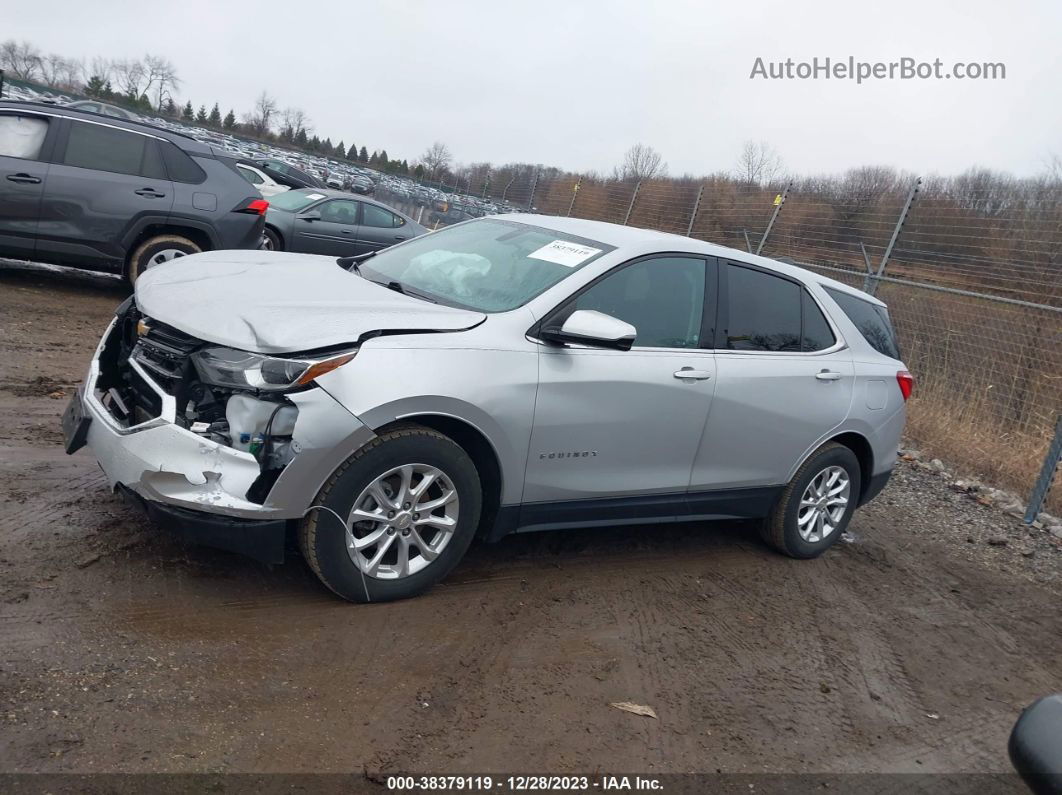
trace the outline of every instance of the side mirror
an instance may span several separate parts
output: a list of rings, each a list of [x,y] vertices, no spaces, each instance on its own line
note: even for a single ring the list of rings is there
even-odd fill
[[[316,211],[311,211],[298,216],[301,220],[310,222],[315,221],[321,220],[321,216],[320,212]]]
[[[560,327],[546,325],[541,332],[541,337],[548,341],[559,343],[572,343],[621,350],[630,350],[636,337],[636,328],[632,325],[609,315],[592,310],[575,310]]]
[[[1009,741],[1008,751],[1012,764],[1030,789],[1038,795],[1056,795],[1062,792],[1062,693],[1042,698],[1025,709],[1014,726]]]

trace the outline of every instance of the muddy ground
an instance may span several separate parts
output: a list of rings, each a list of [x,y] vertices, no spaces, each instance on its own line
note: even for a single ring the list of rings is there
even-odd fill
[[[0,265],[0,771],[319,771],[536,772],[827,771],[991,772],[1008,770],[1005,739],[1022,705],[1062,687],[1062,558],[1058,541],[953,491],[934,473],[906,461],[883,495],[854,518],[852,538],[816,561],[792,561],[765,550],[748,525],[698,524],[528,535],[474,548],[448,581],[421,599],[358,607],[338,601],[319,585],[299,558],[272,569],[226,553],[184,547],[156,530],[109,491],[87,451],[67,458],[60,447],[59,415],[123,289],[111,279]],[[622,700],[653,706],[659,719],[634,715],[609,706]]]

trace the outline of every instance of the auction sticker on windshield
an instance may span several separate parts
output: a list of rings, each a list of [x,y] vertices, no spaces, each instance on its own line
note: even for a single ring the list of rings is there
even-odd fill
[[[528,257],[546,261],[572,268],[577,266],[601,252],[601,249],[595,248],[573,243],[563,240],[555,240],[548,244],[527,255]]]
[[[309,194],[308,193],[307,198],[311,200],[316,200],[324,198],[324,194],[320,194],[314,193],[313,194]]]

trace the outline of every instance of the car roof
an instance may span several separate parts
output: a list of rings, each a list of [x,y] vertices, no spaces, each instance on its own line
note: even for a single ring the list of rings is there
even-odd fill
[[[103,116],[98,113],[64,105],[20,100],[0,100],[0,108],[23,109],[34,110],[53,115],[63,115],[92,122],[101,123],[136,132],[143,132],[145,128],[157,137],[166,139],[188,152],[208,155],[214,153],[211,147],[189,135],[146,122],[112,116]]]
[[[592,220],[524,213],[509,213],[495,217],[505,220],[532,225],[566,234],[598,241],[619,249],[633,249],[635,256],[656,251],[683,251],[730,259],[740,263],[760,266],[795,278],[803,282],[812,282],[833,288],[885,307],[882,301],[858,289],[805,268],[736,249],[671,233]]]
[[[379,206],[392,212],[408,220],[412,220],[409,216],[397,209],[363,194],[356,194],[351,192],[329,188],[298,188],[292,190],[291,193],[308,193],[318,194],[328,198],[339,198],[359,201]]]

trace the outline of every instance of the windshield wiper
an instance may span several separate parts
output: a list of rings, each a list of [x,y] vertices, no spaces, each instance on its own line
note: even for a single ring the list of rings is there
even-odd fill
[[[439,303],[436,299],[418,291],[412,290],[398,281],[393,280],[385,283],[378,282],[389,289],[399,293],[427,301],[434,304]]]
[[[377,252],[375,250],[358,255],[338,258],[335,263],[345,270],[359,273],[361,263],[374,256]]]

